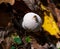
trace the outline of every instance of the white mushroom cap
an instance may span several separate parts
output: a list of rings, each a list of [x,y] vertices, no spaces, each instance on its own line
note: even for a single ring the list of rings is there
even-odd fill
[[[40,30],[40,28],[42,21],[41,17],[39,15],[32,12],[28,12],[30,13],[25,14],[23,19],[22,26],[25,30],[36,32],[36,31]]]

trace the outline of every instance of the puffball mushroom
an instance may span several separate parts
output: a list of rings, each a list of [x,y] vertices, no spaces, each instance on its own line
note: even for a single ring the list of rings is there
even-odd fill
[[[27,13],[26,13],[23,18],[22,26],[25,30],[35,32],[39,31],[42,23],[42,19],[41,18],[38,14],[31,12]]]

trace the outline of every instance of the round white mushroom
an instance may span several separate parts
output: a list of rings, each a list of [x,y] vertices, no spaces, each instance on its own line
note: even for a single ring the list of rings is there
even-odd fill
[[[25,14],[23,18],[22,26],[25,30],[29,31],[33,31],[34,32],[39,31],[42,23],[42,19],[41,18],[38,14],[32,12],[28,12],[30,13]]]

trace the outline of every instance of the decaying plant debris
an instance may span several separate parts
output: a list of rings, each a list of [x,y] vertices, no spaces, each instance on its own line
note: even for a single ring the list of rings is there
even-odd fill
[[[50,11],[52,13],[54,20],[56,23],[59,29],[60,29],[60,7],[59,9],[60,5],[59,6],[60,2],[57,0],[14,0],[16,1],[12,0],[14,1],[10,0],[9,1],[5,0],[7,1],[3,0],[5,1],[0,0],[1,1],[0,4],[0,14],[1,18],[0,19],[1,20],[0,23],[1,28],[0,29],[0,48],[3,49],[57,49],[56,44],[60,39],[60,32],[56,33],[58,35],[51,35],[45,30],[43,30],[45,29],[41,27],[40,31],[36,32],[28,32],[25,30],[21,28],[20,29],[20,24],[22,23],[19,22],[23,17],[26,13],[31,12],[37,13],[39,16],[40,14],[40,16],[42,19],[42,25],[44,22],[44,15],[45,17],[44,13],[46,13],[49,17]],[[8,2],[11,1],[13,2]],[[42,6],[43,5],[45,6]],[[19,40],[16,40],[17,39]]]

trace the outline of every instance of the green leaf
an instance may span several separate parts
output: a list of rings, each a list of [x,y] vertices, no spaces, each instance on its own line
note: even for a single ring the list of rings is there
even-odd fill
[[[11,46],[11,48],[9,49],[16,49],[16,47],[15,46]]]
[[[30,37],[28,35],[25,40],[26,40],[27,43],[30,43],[31,41]]]
[[[59,47],[58,49],[60,49]]]
[[[22,44],[22,41],[20,37],[18,38],[19,37],[15,37],[14,40],[14,42],[18,44]]]

